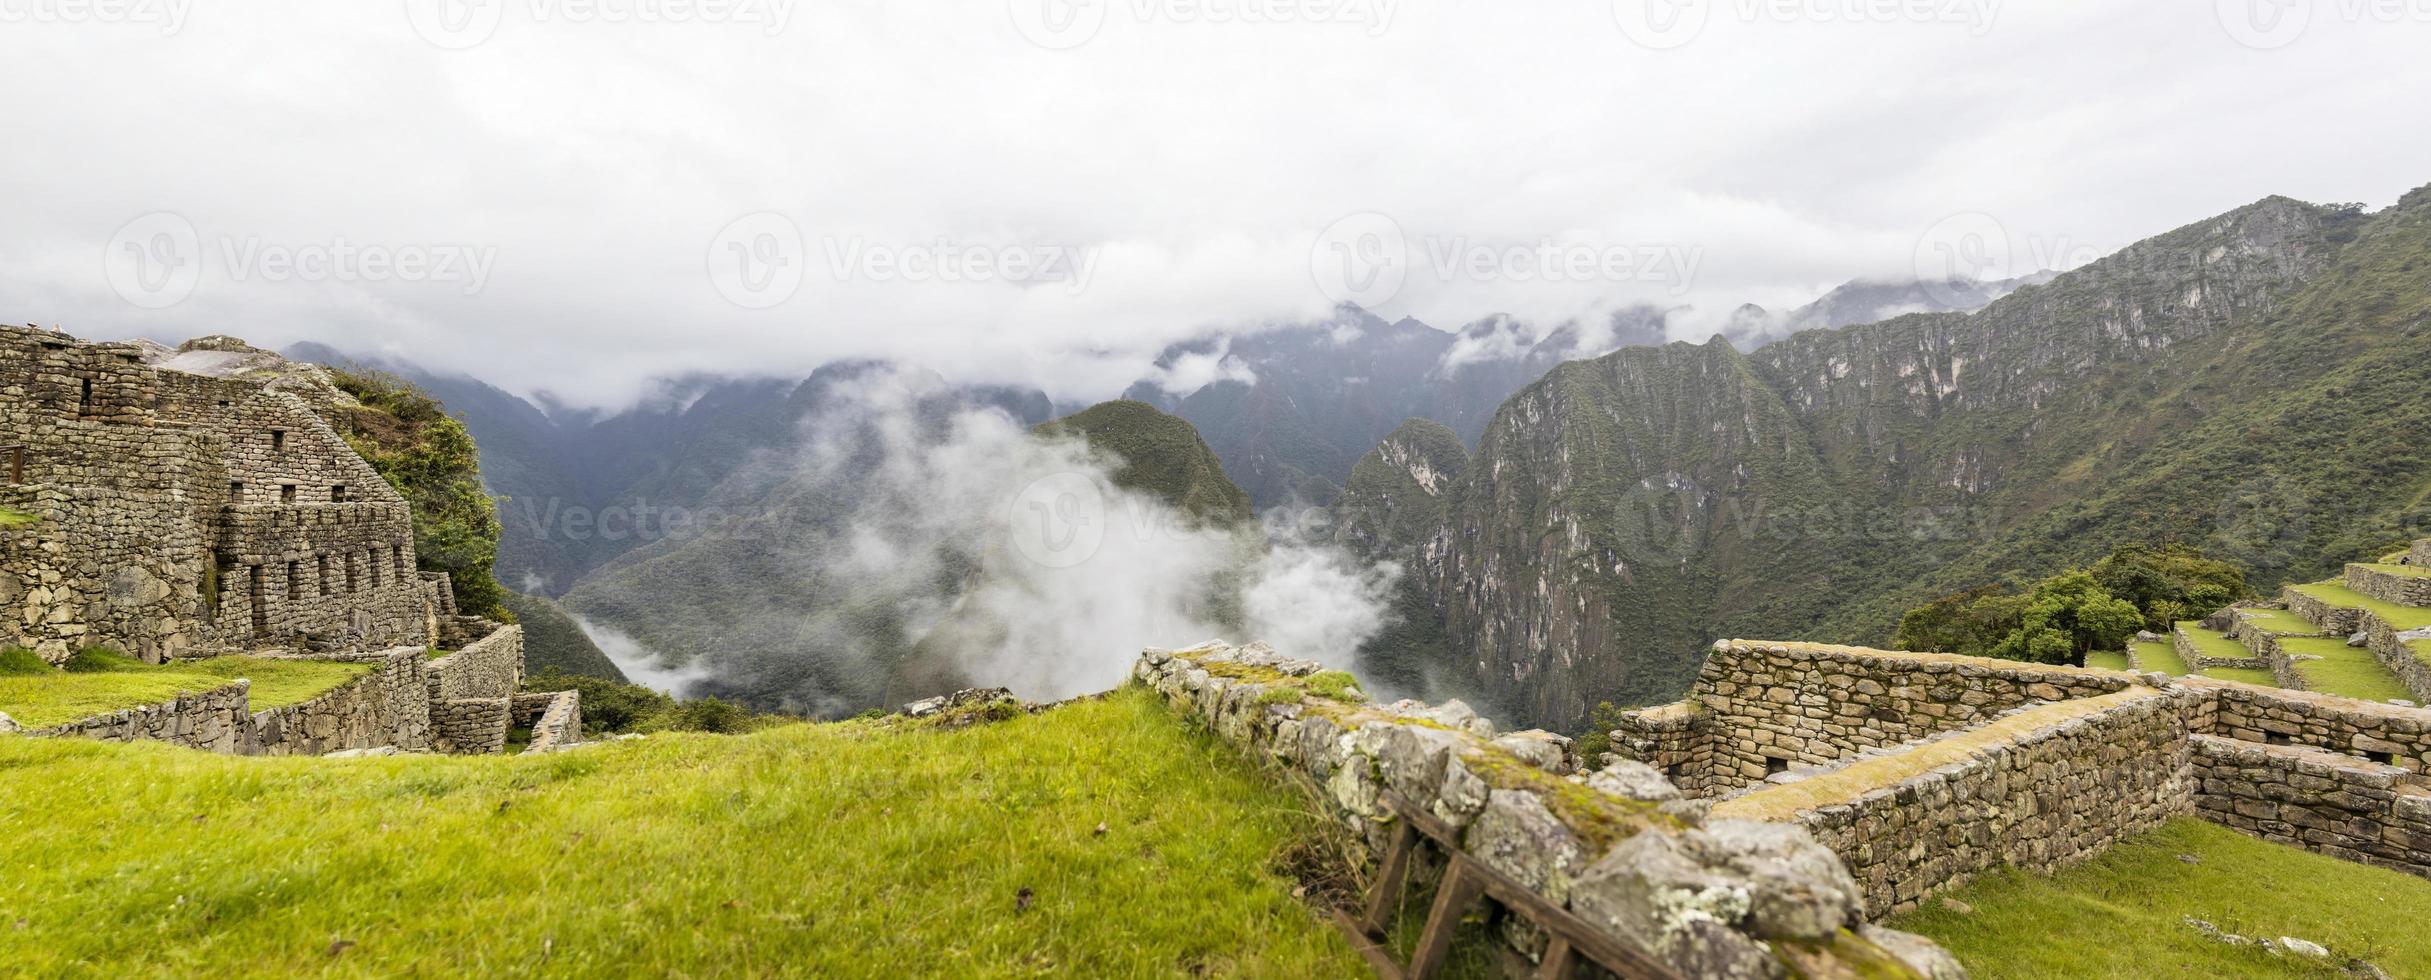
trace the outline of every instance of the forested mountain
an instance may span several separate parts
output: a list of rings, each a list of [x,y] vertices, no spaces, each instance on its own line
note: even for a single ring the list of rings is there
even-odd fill
[[[1750,635],[1879,642],[1907,604],[1973,584],[2037,576],[2133,541],[2176,540],[2241,560],[2264,587],[2403,537],[2431,517],[2431,399],[2431,189],[2378,214],[2274,198],[2168,233],[1999,300],[1978,313],[1913,315],[1835,331],[1810,331],[1746,354],[1723,341],[1634,348],[1559,367],[1506,402],[1443,500],[1435,527],[1389,543],[1418,570],[1444,619],[1447,669],[1513,707],[1520,722],[1573,727],[1594,701],[1655,702],[1678,695],[1713,638]],[[1409,490],[1381,481],[1394,509],[1409,511]],[[1407,522],[1391,515],[1351,523],[1391,529]],[[1399,454],[1388,444],[1370,461],[1390,465]]]

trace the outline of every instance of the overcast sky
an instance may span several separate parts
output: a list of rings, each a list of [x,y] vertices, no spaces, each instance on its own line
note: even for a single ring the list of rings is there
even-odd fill
[[[839,356],[897,356],[969,380],[1031,381],[1069,399],[1113,394],[1166,342],[1204,331],[1318,317],[1344,299],[1449,328],[1497,312],[1545,324],[1634,301],[1697,307],[1673,327],[1692,339],[1739,302],[1794,307],[1844,279],[2061,267],[2270,194],[2383,206],[2431,178],[2431,136],[2418,107],[2431,84],[2431,0],[2215,0],[1639,3],[1635,0],[922,0],[472,0],[293,3],[209,0],[0,0],[0,321],[54,324],[86,338],[234,333],[269,347],[306,339],[391,354],[592,405],[629,400],[651,377],[696,370],[797,375]]]

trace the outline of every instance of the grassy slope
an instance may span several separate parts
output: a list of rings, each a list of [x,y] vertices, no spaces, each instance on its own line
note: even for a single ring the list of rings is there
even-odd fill
[[[960,732],[890,732],[870,723],[788,727],[747,736],[660,736],[535,758],[237,759],[167,749],[0,738],[0,826],[11,827],[0,884],[0,927],[0,974],[67,975],[509,974],[934,976],[1224,974],[1325,977],[1358,975],[1361,961],[1269,868],[1318,820],[1237,755],[1183,727],[1146,696],[1133,692]],[[1015,909],[1022,888],[1036,895],[1026,913]]]
[[[160,666],[136,664],[101,673],[54,673],[0,676],[0,710],[31,730],[50,727],[109,712],[168,701],[183,693],[207,691],[241,677],[250,680],[250,707],[256,711],[304,702],[376,668],[375,664],[284,660],[230,656],[177,662]]]
[[[2333,581],[2292,586],[2298,591],[2336,606],[2368,609],[2397,630],[2411,630],[2431,626],[2431,609],[2402,606],[2365,596]]]
[[[2336,969],[2215,942],[2182,922],[2189,915],[2250,938],[2292,936],[2327,945],[2339,956],[2362,957],[2396,977],[2431,976],[2431,945],[2419,940],[2420,923],[2431,917],[2431,881],[2268,843],[2196,820],[2178,820],[2051,877],[2008,871],[1985,877],[1952,894],[1975,910],[1965,916],[1932,903],[1889,924],[1937,939],[1961,957],[1977,980],[2051,980],[2112,977],[2262,978],[2341,976]],[[2195,854],[2201,863],[2182,862],[2180,854]]]
[[[2308,689],[2324,693],[2375,701],[2412,698],[2410,691],[2387,670],[2368,649],[2351,647],[2341,638],[2288,638],[2280,640],[2281,648],[2290,655],[2313,655],[2322,659],[2297,661],[2293,665]]]
[[[624,682],[628,679],[609,657],[597,646],[562,607],[550,599],[510,591],[502,593],[502,601],[525,630],[525,655],[527,671],[536,673],[553,667],[568,673]]]

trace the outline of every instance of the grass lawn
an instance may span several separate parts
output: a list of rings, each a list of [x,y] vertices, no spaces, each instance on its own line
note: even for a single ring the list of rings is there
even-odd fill
[[[115,662],[113,669],[99,672],[50,672],[0,675],[0,709],[29,730],[50,727],[118,710],[169,701],[180,694],[214,689],[242,677],[250,680],[250,707],[256,711],[304,702],[376,668],[377,664],[324,662],[228,656],[149,665],[133,661]]]
[[[2406,631],[2431,626],[2431,608],[2420,608],[2397,605],[2362,595],[2334,581],[2290,586],[2297,591],[2336,606],[2368,609],[2397,630]]]
[[[2185,676],[2189,671],[2189,667],[2176,651],[2172,644],[2166,641],[2157,643],[2131,642],[2137,660],[2146,671],[2157,671],[2172,676]]]
[[[2116,651],[2093,651],[2088,653],[2086,665],[2090,667],[2126,671],[2132,669],[2126,653]]]
[[[2419,578],[2431,578],[2431,568],[2387,563],[2371,563],[2364,566],[2375,571],[2396,576]]]
[[[2249,609],[2239,611],[2238,616],[2271,633],[2304,635],[2322,632],[2320,627],[2289,610],[2264,609]]]
[[[548,975],[683,976],[1363,976],[1364,962],[1294,891],[1282,868],[1323,838],[1313,808],[1210,736],[1194,732],[1142,690],[954,732],[870,722],[786,726],[744,736],[663,735],[538,757],[230,758],[164,747],[0,737],[0,925],[0,974],[34,976]]]
[[[2291,655],[2302,654],[2318,656],[2321,660],[2299,660],[2293,665],[2308,689],[2324,693],[2375,701],[2413,698],[2408,689],[2379,662],[2368,649],[2349,647],[2344,639],[2326,638],[2287,638],[2279,641],[2283,650]]]
[[[2257,655],[2241,643],[2225,634],[2203,628],[2199,622],[2189,621],[2176,624],[2176,629],[2188,637],[2197,651],[2205,656],[2223,659],[2254,659]]]
[[[2279,687],[2276,676],[2269,670],[2248,668],[2210,668],[2197,672],[2198,676],[2219,680],[2238,682],[2265,687]]]
[[[1887,924],[1937,939],[1960,957],[1977,980],[2029,980],[2128,977],[2219,978],[2340,977],[2338,967],[2218,943],[2183,923],[2188,915],[2249,938],[2291,936],[2327,945],[2335,958],[2359,956],[2395,977],[2431,977],[2431,944],[2420,940],[2421,923],[2431,918],[2431,881],[2264,842],[2199,820],[2181,819],[2115,847],[2094,859],[2050,876],[2003,870],[1950,894],[1974,909],[1971,915],[1952,912],[1934,901]],[[2195,855],[2200,863],[2184,863],[2183,854]]]

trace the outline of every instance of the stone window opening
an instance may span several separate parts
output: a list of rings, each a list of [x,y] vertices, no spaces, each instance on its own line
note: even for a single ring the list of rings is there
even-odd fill
[[[345,556],[345,568],[346,590],[350,595],[359,591],[358,571],[355,556],[350,553]]]
[[[2392,766],[2398,765],[2394,753],[2377,751],[2366,751],[2361,754],[2366,759],[2377,764]]]
[[[366,556],[366,566],[369,572],[370,585],[372,589],[377,590],[382,587],[382,571],[377,547],[369,551]]]
[[[342,503],[347,501],[347,486],[343,484],[335,484],[330,487],[330,498],[332,503]]]
[[[274,453],[284,453],[287,434],[285,430],[272,430],[270,434],[271,438],[271,448]]]
[[[244,497],[245,486],[244,482],[231,481],[228,486],[229,503],[234,504],[242,504]]]
[[[1786,772],[1790,766],[1789,759],[1766,756],[1765,763],[1766,776],[1768,777]]]
[[[408,580],[409,576],[407,567],[403,557],[401,545],[391,545],[390,550],[392,567],[399,581],[403,582]]]
[[[332,595],[330,571],[328,556],[324,555],[316,556],[319,591],[320,596],[326,597]]]
[[[300,574],[300,561],[291,560],[285,563],[287,595],[290,600],[300,600],[303,596]]]
[[[298,489],[295,484],[282,484],[280,488],[280,503],[285,504],[292,504],[296,502]]]
[[[268,635],[269,628],[266,604],[266,577],[263,564],[247,565],[251,623],[254,635],[259,637]]]
[[[91,414],[93,406],[93,382],[91,378],[80,379],[80,398],[78,412],[81,416]]]
[[[2269,732],[2264,735],[2266,743],[2272,745],[2290,745],[2291,741],[2288,735],[2275,732]]]

